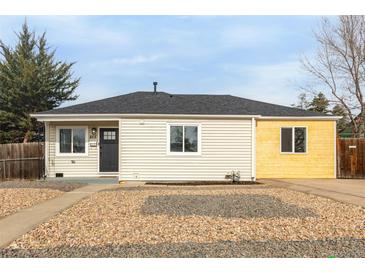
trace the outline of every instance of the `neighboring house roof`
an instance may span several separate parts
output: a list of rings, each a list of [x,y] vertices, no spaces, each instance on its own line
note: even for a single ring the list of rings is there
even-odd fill
[[[252,100],[230,95],[206,95],[184,94],[171,94],[164,92],[153,93],[153,92],[138,91],[136,92],[109,98],[41,112],[36,114],[45,114],[49,115],[64,114],[183,114],[206,115],[255,115],[270,116],[307,117],[326,116],[331,117],[331,115],[303,110],[295,108],[262,102]]]

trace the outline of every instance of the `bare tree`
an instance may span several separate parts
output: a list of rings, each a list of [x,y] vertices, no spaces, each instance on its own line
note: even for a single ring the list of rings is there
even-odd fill
[[[347,113],[352,126],[354,135],[358,137],[363,136],[365,132],[364,123],[365,110],[364,105],[365,61],[365,16],[339,16],[335,22],[327,18],[322,19],[319,29],[315,34],[316,39],[319,45],[315,58],[312,60],[306,57],[302,59],[302,63],[306,71],[312,76],[332,94],[332,102],[341,105]]]

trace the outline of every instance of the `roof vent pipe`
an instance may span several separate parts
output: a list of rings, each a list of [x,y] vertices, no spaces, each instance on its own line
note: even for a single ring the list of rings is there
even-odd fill
[[[157,88],[158,82],[153,82],[154,88],[154,94],[157,94]]]

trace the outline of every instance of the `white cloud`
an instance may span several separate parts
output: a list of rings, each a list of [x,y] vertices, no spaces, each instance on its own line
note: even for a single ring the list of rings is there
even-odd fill
[[[34,17],[30,17],[28,21],[31,23],[32,27],[36,26],[39,31],[46,31],[48,37],[49,37],[58,44],[72,44],[73,46],[76,44],[84,45],[93,44],[102,44],[108,46],[112,45],[123,46],[127,46],[131,44],[131,38],[128,32],[119,28],[110,28],[110,26],[99,24],[93,22],[93,16],[38,16]]]
[[[57,48],[65,45],[77,48],[89,48],[91,47],[103,49],[112,47],[125,50],[134,47],[134,39],[132,34],[127,27],[111,27],[106,23],[102,23],[100,17],[88,16],[4,16],[0,17],[0,38],[9,43],[13,43],[17,40],[14,31],[19,32],[25,17],[31,29],[35,31],[38,36],[46,31],[50,45]]]
[[[300,84],[306,77],[301,69],[301,65],[299,61],[288,61],[286,62],[270,64],[245,66],[233,65],[227,65],[223,67],[226,72],[235,75],[237,77],[242,77],[246,84],[240,85],[234,85],[228,88],[233,94],[257,100],[281,104],[289,105],[296,102]]]
[[[146,63],[150,63],[158,60],[161,59],[162,55],[156,54],[154,55],[138,55],[130,57],[119,58],[115,58],[111,60],[112,65],[113,64],[120,65],[133,65]]]
[[[269,27],[265,26],[265,28],[256,26],[244,25],[238,25],[232,26],[223,29],[220,36],[220,40],[223,45],[231,47],[236,47],[245,48],[254,47],[258,45],[267,44],[271,44],[280,39],[280,35],[283,31],[276,27]]]
[[[160,65],[160,60],[166,55],[154,54],[144,54],[132,55],[131,56],[119,57],[104,60],[100,60],[88,63],[85,69],[91,74],[97,73],[99,77],[118,77],[118,82],[123,78],[140,78],[142,74],[145,78],[146,76],[152,77],[156,76],[156,69],[151,70],[151,67],[146,65],[151,65],[155,67]]]

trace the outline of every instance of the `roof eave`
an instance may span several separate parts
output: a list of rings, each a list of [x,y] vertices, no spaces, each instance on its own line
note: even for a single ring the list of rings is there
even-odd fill
[[[35,118],[39,121],[83,121],[90,120],[97,121],[118,120],[124,118],[195,118],[218,119],[233,119],[254,118],[258,118],[262,116],[258,115],[218,115],[196,114],[146,114],[140,113],[142,114],[31,114],[31,117]]]
[[[273,116],[251,115],[219,115],[197,114],[134,114],[42,114],[31,114],[31,117],[35,118],[39,121],[45,122],[48,121],[86,121],[88,120],[99,121],[118,120],[124,118],[196,118],[219,119],[242,119],[255,118],[261,120],[338,120],[342,118],[341,116]]]
[[[262,116],[258,119],[263,120],[331,120],[336,121],[342,118],[342,116]]]

